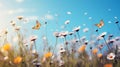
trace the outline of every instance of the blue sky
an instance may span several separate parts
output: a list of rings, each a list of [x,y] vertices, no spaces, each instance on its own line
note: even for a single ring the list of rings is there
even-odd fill
[[[97,34],[94,31],[98,28],[93,24],[99,23],[100,20],[103,19],[105,23],[105,24],[99,32],[108,32],[109,34],[113,34],[116,36],[120,35],[118,34],[119,32],[114,22],[117,20],[119,20],[120,14],[120,7],[119,9],[120,4],[120,0],[33,0],[0,0],[0,26],[1,24],[0,30],[4,28],[10,28],[9,23],[11,20],[15,20],[17,16],[23,16],[29,20],[29,22],[27,23],[21,23],[22,26],[30,30],[32,30],[32,32],[26,32],[26,34],[30,34],[30,35],[34,34],[39,36],[38,41],[41,41],[41,37],[45,35],[47,29],[47,36],[50,41],[52,40],[52,44],[54,44],[53,32],[58,31],[72,31],[72,29],[76,26],[81,26],[80,35],[83,36],[87,36],[88,40],[90,37],[89,37],[93,32],[93,34]],[[35,25],[35,20],[39,20],[42,25],[39,31],[35,31],[30,28]],[[70,20],[70,24],[64,29],[61,29],[61,26],[63,26],[66,20]],[[89,32],[88,33],[84,33],[82,30],[85,28],[89,28]],[[45,29],[44,24],[44,23],[45,21],[48,22],[48,23]],[[67,14],[70,13],[72,14]],[[18,24],[20,24],[19,22]]]

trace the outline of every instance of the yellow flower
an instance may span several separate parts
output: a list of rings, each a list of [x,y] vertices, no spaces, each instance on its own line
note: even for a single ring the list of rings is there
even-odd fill
[[[84,52],[86,47],[86,45],[82,45],[78,50],[80,52]]]
[[[6,44],[1,48],[5,51],[9,51],[11,49],[11,45],[8,43]]]
[[[14,59],[14,63],[17,64],[21,63],[22,59],[23,58],[19,56],[15,58]]]
[[[113,67],[113,65],[111,64],[105,64],[104,67]]]
[[[45,54],[44,55],[45,58],[49,58],[52,57],[52,53],[50,52],[49,52]]]
[[[98,50],[97,48],[93,49],[92,52],[93,54],[97,54]]]
[[[101,53],[96,56],[99,58],[101,58],[103,55]]]

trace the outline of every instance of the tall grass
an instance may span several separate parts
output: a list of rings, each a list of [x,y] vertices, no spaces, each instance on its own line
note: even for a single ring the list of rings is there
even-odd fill
[[[80,39],[79,28],[75,28],[74,31],[75,33],[63,32],[57,32],[54,34],[56,39],[55,46],[52,48],[48,46],[44,46],[43,48],[47,48],[48,49],[43,49],[43,51],[46,51],[42,54],[40,54],[38,50],[36,44],[37,46],[36,39],[40,37],[35,36],[31,36],[29,43],[25,42],[24,41],[24,37],[22,33],[19,31],[21,30],[18,26],[17,29],[14,23],[13,27],[15,28],[15,32],[17,35],[18,40],[16,45],[14,45],[7,40],[8,39],[7,37],[9,33],[7,32],[10,32],[6,30],[4,31],[2,36],[1,37],[2,40],[4,40],[3,44],[0,47],[0,67],[120,67],[120,58],[118,49],[119,49],[117,45],[116,48],[117,49],[112,49],[112,46],[108,45],[114,42],[119,41],[119,39],[115,40],[117,39],[113,38],[109,39],[109,42],[107,42],[105,38],[106,34],[103,34],[98,37],[100,37],[104,39],[105,43],[102,43],[102,47],[98,42],[95,43],[97,44],[93,43],[93,46],[95,47],[90,47],[89,44],[90,42],[85,41]],[[64,46],[59,47],[59,50],[57,51],[58,41],[62,36]],[[107,45],[108,48],[104,49],[105,52],[102,52],[103,48]],[[96,40],[96,37],[94,41],[99,41],[102,39],[99,40]],[[72,39],[67,39],[67,37],[69,37]],[[74,37],[74,36],[78,36],[79,37]],[[75,34],[76,32],[77,34],[77,35]],[[111,40],[114,39],[114,41]],[[107,50],[108,49],[110,50]]]

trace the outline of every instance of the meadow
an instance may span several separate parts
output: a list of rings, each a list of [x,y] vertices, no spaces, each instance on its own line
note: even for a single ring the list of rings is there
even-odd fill
[[[94,25],[97,27],[98,27],[94,32],[98,34],[97,36],[93,36],[93,40],[86,40],[86,37],[82,37],[79,32],[81,30],[79,26],[75,27],[72,31],[73,32],[64,31],[60,32],[56,31],[52,34],[50,35],[54,35],[55,41],[54,40],[55,44],[54,46],[49,46],[49,42],[48,44],[46,41],[43,42],[46,42],[41,45],[48,45],[43,47],[41,47],[45,49],[37,49],[37,44],[36,40],[40,37],[34,35],[30,36],[31,37],[26,40],[25,39],[24,33],[21,33],[22,28],[19,26],[17,26],[17,22],[13,21],[10,22],[10,26],[15,30],[13,31],[16,35],[18,39],[17,38],[17,43],[13,45],[13,43],[9,42],[8,38],[7,38],[11,29],[7,30],[8,29],[4,29],[1,33],[0,37],[0,41],[3,41],[0,46],[0,67],[120,67],[120,47],[118,47],[120,39],[120,37],[114,37],[114,34],[107,34],[107,32],[99,33],[100,27],[101,29],[104,25],[104,21],[100,19],[100,23]],[[36,20],[36,25],[31,28],[31,29],[36,30],[40,30],[40,29],[42,26],[40,22],[41,21]],[[63,45],[60,46],[59,49],[57,49],[58,43],[59,40]],[[119,23],[118,21],[114,21],[117,26],[119,32]],[[23,20],[24,17],[17,17],[18,20]],[[85,28],[84,32],[88,32],[90,30],[86,29]],[[66,25],[69,24],[69,20],[65,22]],[[41,50],[45,52],[41,53],[38,51]],[[44,38],[44,40],[48,40],[50,39],[48,38]],[[47,24],[47,22],[44,23]],[[92,45],[92,46],[90,45],[91,43]]]

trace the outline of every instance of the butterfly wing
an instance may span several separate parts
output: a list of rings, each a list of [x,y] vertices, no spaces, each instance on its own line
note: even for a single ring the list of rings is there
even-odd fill
[[[39,30],[41,25],[39,21],[37,19],[36,21],[36,25],[32,27],[32,29]]]
[[[102,28],[100,27],[104,26],[104,21],[102,19],[99,24],[95,24],[98,28]]]
[[[100,22],[101,27],[104,26],[104,21],[102,19]]]
[[[100,24],[95,24],[95,27],[96,25],[99,29],[100,28]]]

